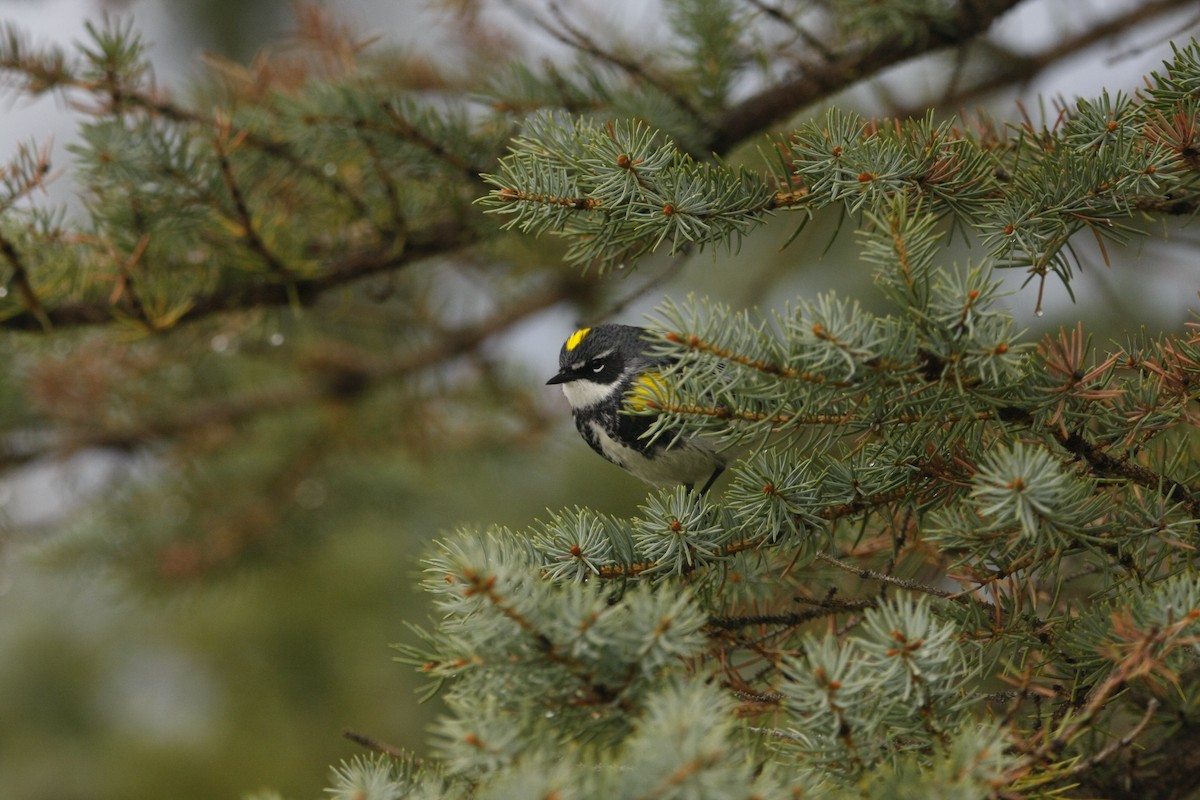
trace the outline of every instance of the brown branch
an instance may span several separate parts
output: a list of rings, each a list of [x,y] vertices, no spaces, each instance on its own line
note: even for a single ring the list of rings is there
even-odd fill
[[[44,62],[25,57],[0,61],[0,69],[26,76],[28,81],[27,91],[34,95],[54,90],[62,91],[75,90],[83,94],[106,96],[110,111],[122,113],[135,110],[182,124],[190,124],[215,129],[219,128],[218,120],[175,104],[153,89],[141,90],[105,81],[84,80],[68,70],[62,52],[55,51]],[[359,216],[367,216],[367,204],[340,179],[325,172],[322,167],[308,162],[292,151],[288,144],[249,130],[239,130],[234,133],[242,138],[243,142],[270,157],[279,160],[308,177],[329,187],[331,191],[347,200]],[[7,29],[0,29],[0,36],[9,33]]]
[[[1080,761],[1065,772],[1067,776],[1089,773],[1096,767],[1122,749],[1128,748],[1134,743],[1149,724],[1160,705],[1158,698],[1151,698],[1148,702],[1143,716],[1139,722],[1123,736],[1111,742],[1104,748],[1090,757]]]
[[[528,317],[563,300],[570,292],[570,283],[565,280],[525,294],[491,316],[477,322],[443,332],[437,339],[424,347],[386,359],[349,364],[311,364],[310,374],[298,380],[211,400],[200,400],[177,409],[170,416],[133,422],[126,426],[103,429],[96,426],[76,431],[68,438],[19,454],[0,452],[0,465],[9,466],[52,453],[68,453],[88,448],[133,449],[214,426],[232,425],[327,398],[337,400],[358,395],[372,388],[436,366],[474,350],[489,338]]]
[[[908,485],[895,490],[875,495],[860,497],[849,502],[824,507],[815,515],[827,521],[835,521],[873,510],[903,498],[912,496],[914,489]],[[638,575],[653,569],[658,565],[655,561],[624,563],[605,564],[596,570],[597,577],[606,580],[625,578]],[[766,544],[775,532],[770,531],[729,542],[716,549],[721,557],[727,557],[758,548]],[[694,565],[689,565],[684,571],[689,573],[698,568]],[[769,487],[771,492],[775,487]],[[823,556],[818,553],[818,558]]]
[[[47,310],[41,303],[31,283],[23,259],[13,243],[0,233],[0,252],[9,263],[12,269],[11,281],[18,293],[25,310],[22,314],[27,317],[30,328],[48,332],[55,326]]]
[[[117,268],[118,279],[109,301],[114,305],[124,297],[128,299],[128,305],[136,317],[152,331],[159,329],[159,324],[150,314],[141,296],[137,278],[134,273],[146,252],[150,241],[149,234],[143,231],[138,214],[138,228],[141,232],[133,253],[127,259],[117,252],[116,245],[110,245],[110,255]]]
[[[985,32],[998,17],[1018,5],[1022,0],[963,0],[957,18],[952,26],[932,28],[924,38],[900,39],[866,42],[821,65],[815,66],[792,78],[764,89],[726,111],[709,137],[705,149],[724,154],[752,136],[785,119],[796,111],[820,99],[843,89],[864,78],[908,59],[944,47],[961,44]]]
[[[857,599],[853,600],[826,600],[816,601],[816,607],[800,612],[735,616],[728,617],[718,616],[710,617],[706,625],[711,629],[726,631],[736,630],[745,627],[770,626],[793,627],[814,619],[828,616],[829,614],[850,611],[860,611],[876,607],[879,602],[875,599]]]
[[[1175,195],[1169,194],[1162,197],[1149,196],[1133,198],[1131,202],[1132,207],[1138,210],[1170,216],[1191,216],[1200,211],[1200,195],[1194,194]]]
[[[790,12],[779,7],[768,3],[763,0],[746,0],[747,3],[771,20],[787,28],[798,39],[802,39],[806,46],[817,52],[827,61],[833,58],[833,53],[829,50],[826,42],[819,36],[814,34],[795,20]]]
[[[385,164],[379,149],[362,125],[356,125],[355,129],[359,140],[372,163],[376,177],[379,181],[387,200],[392,222],[399,230],[407,229],[407,221],[401,200],[401,195],[396,183]],[[473,177],[478,180],[478,174]]]
[[[1195,622],[1195,617],[1185,617],[1172,625],[1161,627],[1155,626],[1129,642],[1130,648],[1105,679],[1091,689],[1085,703],[1058,729],[1047,728],[1042,731],[1040,743],[1025,745],[1020,760],[1008,770],[1007,778],[1011,781],[1026,775],[1031,767],[1056,762],[1079,733],[1091,727],[1096,717],[1106,709],[1109,700],[1117,696],[1129,686],[1129,682],[1152,673],[1165,659],[1171,648],[1173,638],[1184,628]],[[1162,790],[1172,782],[1166,781],[1156,768],[1151,786],[1142,787],[1145,791],[1122,795],[1130,797],[1177,797],[1173,787]],[[1116,743],[1119,748],[1125,738],[1133,739],[1139,731],[1147,725],[1157,708],[1157,701],[1150,701],[1142,721],[1131,732]],[[1190,774],[1184,785],[1195,786],[1196,778]],[[1109,757],[1107,748],[1092,758]],[[1075,775],[1075,770],[1068,770],[1065,775]],[[1193,767],[1196,760],[1193,755],[1190,759]],[[1190,747],[1191,753],[1196,753],[1196,748]]]
[[[1194,4],[1194,0],[1160,0],[1133,6],[1127,11],[1073,36],[1067,36],[1057,42],[1055,46],[1030,56],[1024,56],[1005,50],[996,50],[997,58],[991,60],[981,79],[965,87],[950,86],[938,103],[943,107],[956,108],[983,94],[1001,89],[1014,83],[1031,81],[1035,77],[1081,51],[1119,35],[1133,27]],[[901,119],[924,114],[927,106],[894,109],[893,114]]]
[[[258,232],[244,194],[236,180],[228,157],[229,151],[226,145],[226,138],[230,133],[227,125],[221,124],[221,129],[213,138],[214,147],[220,172],[234,207],[235,217],[234,221],[241,229],[242,237],[250,250],[262,259],[273,273],[291,283],[292,279],[291,272],[267,246]],[[236,146],[239,139],[235,136],[228,140]]]
[[[358,216],[367,217],[369,209],[363,200],[335,175],[328,174],[321,166],[308,162],[292,151],[288,144],[246,129],[230,129],[229,134],[244,144],[257,150],[270,157],[281,161],[305,176],[327,186],[330,190],[350,203]],[[113,98],[153,116],[157,115],[177,123],[197,125],[219,131],[222,127],[222,121],[182,107],[148,93],[122,89]],[[68,85],[84,91],[95,92],[98,87],[90,82],[71,80]]]
[[[1172,733],[1154,759],[1143,758],[1148,768],[1145,773],[1139,775],[1125,797],[1135,800],[1194,800],[1196,790],[1200,783],[1200,731],[1194,723],[1185,723]],[[1104,787],[1111,790],[1111,786]]]
[[[816,552],[816,558],[862,579],[867,579],[895,586],[907,590],[927,594],[957,602],[969,604],[976,602],[981,602],[961,593],[957,594],[915,581],[899,578],[866,568],[857,567],[823,552]],[[982,603],[987,607],[991,604]]]
[[[153,89],[139,89],[106,81],[86,80],[71,72],[61,51],[54,49],[40,60],[22,52],[13,58],[0,60],[0,69],[25,76],[27,80],[26,91],[36,95],[55,90],[65,92],[71,90],[107,98],[107,108],[115,113],[136,110],[182,124],[192,124],[215,129],[219,128],[217,120],[175,104]],[[328,175],[321,166],[306,162],[285,143],[248,130],[234,132],[243,137],[243,141],[268,156],[282,161],[303,174],[327,186],[336,194],[349,201],[359,216],[367,216],[367,204],[335,175]],[[16,37],[20,34],[10,25],[0,28],[0,36]]]
[[[617,700],[633,681],[636,671],[631,668],[627,673],[612,684],[602,682],[600,678],[586,662],[562,647],[531,621],[505,597],[496,590],[496,575],[489,573],[480,573],[468,567],[461,574],[454,577],[467,583],[466,596],[480,596],[486,599],[497,612],[517,626],[548,660],[563,667],[586,689],[582,692],[574,692],[572,702],[588,705],[608,705]],[[621,700],[617,703],[625,710],[629,710],[627,700]]]
[[[578,50],[582,53],[611,64],[624,72],[636,82],[653,87],[670,99],[682,111],[697,121],[705,122],[705,116],[690,101],[685,95],[670,84],[649,73],[642,64],[631,58],[624,58],[603,48],[577,26],[572,23],[556,0],[548,0],[551,13],[562,30],[558,30],[543,20],[535,17],[535,22],[547,33],[565,44]]]
[[[478,181],[480,173],[487,171],[487,167],[473,164],[441,142],[427,135],[409,121],[392,102],[384,103],[382,108],[394,126],[393,129],[375,128],[381,132],[401,139],[423,149],[470,181]],[[371,127],[366,121],[355,121],[355,126],[360,130],[365,130]]]
[[[313,277],[295,278],[285,283],[272,276],[254,284],[221,286],[210,293],[195,296],[189,307],[175,322],[192,321],[232,311],[293,304],[309,307],[325,292],[377,274],[391,271],[432,258],[448,255],[476,243],[478,236],[468,228],[452,223],[437,227],[405,241],[403,249],[398,251],[385,244],[371,250],[348,255],[332,262],[328,269]],[[64,303],[42,309],[47,321],[54,327],[75,327],[106,324],[114,321],[113,306],[108,302],[94,300]],[[0,329],[34,331],[45,329],[36,314],[28,308],[0,321]]]
[[[413,757],[401,748],[394,746],[363,733],[350,729],[343,729],[343,737],[352,742],[370,751],[382,754],[397,759],[407,759]]]
[[[1064,434],[1056,429],[1051,429],[1052,434],[1067,451],[1082,459],[1094,474],[1100,477],[1119,477],[1157,492],[1166,499],[1183,504],[1193,517],[1200,518],[1200,499],[1185,485],[1124,458],[1115,458],[1107,453],[1098,445],[1078,433]]]

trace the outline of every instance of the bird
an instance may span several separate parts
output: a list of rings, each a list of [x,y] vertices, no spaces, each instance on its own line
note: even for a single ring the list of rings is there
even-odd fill
[[[558,372],[547,381],[547,385],[560,385],[570,407],[579,434],[595,452],[643,481],[656,486],[684,485],[689,491],[701,482],[700,494],[705,494],[727,466],[725,459],[708,441],[694,436],[667,433],[653,438],[645,436],[654,422],[653,415],[627,413],[664,392],[661,371],[674,363],[671,358],[649,354],[650,339],[646,328],[610,323],[577,329],[565,341],[560,351]]]

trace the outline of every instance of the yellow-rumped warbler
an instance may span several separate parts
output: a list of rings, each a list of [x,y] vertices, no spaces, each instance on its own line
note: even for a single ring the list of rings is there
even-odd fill
[[[559,372],[546,383],[560,385],[571,407],[576,426],[583,438],[597,453],[648,483],[661,486],[685,484],[689,489],[702,481],[701,493],[708,489],[725,468],[725,459],[708,442],[696,437],[661,436],[651,440],[644,437],[654,420],[652,415],[621,413],[637,405],[639,396],[646,400],[662,395],[664,390],[659,377],[659,369],[671,364],[670,359],[648,355],[647,331],[639,327],[615,324],[605,324],[576,330],[564,343],[559,355]]]

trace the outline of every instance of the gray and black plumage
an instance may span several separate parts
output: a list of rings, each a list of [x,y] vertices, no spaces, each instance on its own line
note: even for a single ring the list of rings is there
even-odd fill
[[[708,443],[700,438],[663,435],[651,440],[643,438],[655,420],[651,415],[624,413],[630,392],[640,379],[655,381],[660,370],[672,364],[670,359],[649,355],[645,329],[614,323],[579,329],[567,339],[560,352],[558,373],[548,381],[547,385],[560,385],[571,407],[576,426],[584,440],[603,457],[650,484],[664,486],[683,484],[690,488],[700,483],[703,494],[725,469],[725,459]]]

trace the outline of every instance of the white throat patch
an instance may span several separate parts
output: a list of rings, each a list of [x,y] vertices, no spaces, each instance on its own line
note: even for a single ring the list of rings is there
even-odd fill
[[[605,401],[615,393],[618,389],[620,381],[605,385],[586,380],[581,379],[562,384],[562,390],[570,405],[574,409],[585,409]]]

